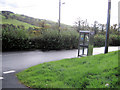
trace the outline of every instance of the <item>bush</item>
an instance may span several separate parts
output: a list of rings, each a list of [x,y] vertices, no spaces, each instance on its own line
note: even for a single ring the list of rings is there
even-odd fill
[[[118,35],[110,35],[110,40],[109,45],[114,46],[120,46],[120,36]]]
[[[94,38],[94,46],[96,47],[100,47],[105,45],[105,35],[95,35]]]
[[[96,47],[100,47],[105,46],[105,42],[106,36],[104,35],[95,35],[94,38],[94,46]],[[119,44],[120,40],[120,36],[119,35],[111,34],[110,33],[109,40],[109,45],[112,46],[120,46],[120,42]]]
[[[66,31],[62,32],[63,31],[59,32],[57,31],[59,30],[45,30],[41,37],[39,37],[31,39],[33,44],[35,45],[35,48],[45,50],[55,50],[66,49],[70,49],[77,48],[78,42],[78,33],[73,31],[68,31],[70,32]]]
[[[29,41],[28,39],[28,35],[26,31],[27,30],[21,29],[23,28],[18,28],[15,26],[11,24],[12,25],[3,25],[2,28],[2,42],[3,40],[2,47],[3,51],[4,51],[8,50],[6,51],[11,50],[21,50],[29,48],[28,47],[28,45],[27,45]]]

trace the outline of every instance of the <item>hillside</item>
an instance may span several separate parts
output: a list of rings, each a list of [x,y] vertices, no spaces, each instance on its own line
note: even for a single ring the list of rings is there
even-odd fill
[[[0,24],[8,24],[21,25],[25,26],[26,28],[33,27],[37,27],[35,26],[24,22],[14,19],[8,19],[2,18],[2,22],[0,22]]]
[[[17,17],[21,16],[8,11],[3,11],[1,12],[0,13],[0,17],[2,17],[2,22],[0,22],[0,24],[9,24],[18,25],[22,25],[26,27],[24,28],[35,27],[37,26],[33,25],[32,25],[28,23],[21,21],[23,20],[18,20]]]
[[[26,28],[33,27],[43,27],[44,25],[42,24],[48,25],[46,26],[51,26],[51,28],[55,27],[59,27],[58,26],[57,22],[52,21],[43,19],[39,19],[31,17],[24,15],[16,14],[10,11],[0,11],[0,17],[2,17],[2,22],[0,22],[0,24],[9,24],[18,25],[22,25],[26,27]],[[61,24],[61,27],[64,28],[71,28],[71,26],[63,24]]]

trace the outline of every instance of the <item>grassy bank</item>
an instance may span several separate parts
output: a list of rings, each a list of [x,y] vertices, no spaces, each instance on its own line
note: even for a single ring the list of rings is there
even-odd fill
[[[118,78],[120,74],[118,71],[118,51],[114,51],[116,52],[111,52],[107,54],[103,54],[92,56],[79,58],[65,59],[58,61],[54,61],[41,64],[34,66],[23,71],[18,73],[17,76],[22,83],[23,83],[27,86],[33,88],[120,88]],[[119,52],[120,54],[120,51]]]

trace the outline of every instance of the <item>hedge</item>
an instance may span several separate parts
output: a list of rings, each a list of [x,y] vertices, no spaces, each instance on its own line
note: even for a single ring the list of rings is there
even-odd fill
[[[106,36],[104,35],[95,35],[94,38],[94,46],[96,47],[100,47],[105,46],[105,40]],[[112,46],[120,46],[120,36],[118,35],[112,34],[114,35],[110,34],[109,39],[109,45]]]
[[[6,25],[6,26],[2,28],[2,49],[3,51],[20,50],[38,49],[43,50],[52,50],[69,49],[77,49],[78,47],[78,41],[79,33],[76,31],[70,30],[58,32],[58,30],[44,30],[40,36],[34,37],[30,37],[32,36],[28,33],[30,32],[21,28],[16,27],[12,25]],[[105,35],[99,34],[98,34],[94,36],[94,46],[96,47],[100,47],[105,45]],[[110,35],[109,44],[111,46],[120,46],[120,36],[114,34],[113,36],[112,34]]]

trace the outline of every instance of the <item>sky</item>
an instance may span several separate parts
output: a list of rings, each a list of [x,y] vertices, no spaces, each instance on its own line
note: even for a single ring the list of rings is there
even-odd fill
[[[79,17],[82,20],[86,20],[86,18],[89,23],[89,24],[93,24],[95,20],[102,24],[106,24],[107,20],[107,14],[108,4],[108,0],[61,0],[62,3],[65,2],[65,4],[62,4],[61,7],[61,23],[67,24],[69,25],[73,25],[76,23],[74,22],[78,20]],[[4,10],[11,11],[17,14],[22,14],[36,18],[43,19],[51,20],[57,22],[58,22],[59,14],[59,0],[0,0],[0,11]],[[120,0],[111,0],[111,25],[114,24],[118,23],[118,3]]]

